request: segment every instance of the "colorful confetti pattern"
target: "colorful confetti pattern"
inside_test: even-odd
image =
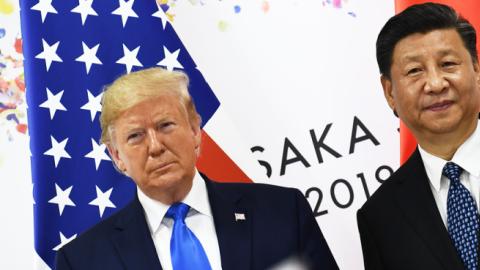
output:
[[[352,10],[350,8],[352,0],[320,0],[323,8],[331,8],[339,10],[344,12],[351,17],[356,18],[357,14]],[[157,1],[165,12],[170,21],[173,22],[176,15],[175,12],[175,7],[178,0],[157,0]],[[243,10],[239,0],[217,0],[216,2],[219,4],[231,6],[232,14],[237,15],[241,15]],[[273,1],[263,0],[258,2],[258,8],[261,12],[268,15],[273,5],[272,2]],[[219,19],[217,26],[219,31],[224,32],[228,31],[230,24],[229,20],[223,19]],[[203,6],[207,5],[208,0],[188,0],[189,3],[194,6]],[[295,1],[291,1],[294,6],[299,3]]]
[[[0,138],[7,138],[8,141],[13,141],[18,134],[25,135],[27,131],[27,127],[25,95],[25,89],[22,48],[22,41],[20,35],[20,29],[19,25],[11,24],[2,24],[0,27]],[[0,16],[7,18],[14,16],[18,16],[19,12],[13,4],[7,0],[0,0]],[[13,34],[17,38],[7,38]]]

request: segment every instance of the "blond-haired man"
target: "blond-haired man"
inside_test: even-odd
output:
[[[298,256],[310,263],[313,269],[338,269],[331,253],[311,212],[308,203],[298,190],[257,184],[229,184],[213,182],[196,170],[195,164],[200,151],[201,134],[199,117],[188,91],[188,78],[184,73],[167,71],[160,68],[151,68],[121,76],[104,92],[101,118],[102,138],[118,170],[131,178],[137,184],[137,195],[128,206],[62,248],[57,255],[57,269],[254,269],[266,269],[291,256]]]

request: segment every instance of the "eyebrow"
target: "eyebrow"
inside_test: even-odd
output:
[[[136,131],[138,130],[142,130],[145,128],[144,126],[140,124],[140,125],[137,123],[139,122],[134,119],[131,119],[131,120],[125,123],[124,124],[124,130],[126,130],[128,132]],[[154,120],[154,125],[157,125],[164,122],[169,121],[170,121],[175,118],[170,115],[163,115],[157,119]]]
[[[402,61],[406,61],[404,60],[411,61],[418,61],[422,59],[423,58],[423,54],[412,54],[408,55],[408,53],[406,56],[402,57]],[[443,56],[454,54],[452,55],[458,56],[458,53],[454,50],[449,48],[447,49],[443,49],[437,52],[437,56],[438,55],[441,57],[445,57]]]
[[[127,127],[124,131],[123,135],[127,135],[127,136],[133,133],[136,133],[143,130],[143,128],[139,127]]]

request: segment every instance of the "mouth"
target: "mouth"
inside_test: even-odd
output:
[[[425,110],[434,111],[434,112],[438,112],[446,110],[453,105],[454,102],[449,100],[445,100],[445,101],[438,102],[433,104],[426,107],[425,106]]]
[[[161,173],[171,168],[174,164],[174,162],[165,162],[167,163],[162,163],[154,167],[149,171],[152,173]]]

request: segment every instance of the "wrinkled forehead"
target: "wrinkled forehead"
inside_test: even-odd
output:
[[[113,135],[115,131],[122,131],[125,129],[137,128],[149,124],[153,124],[166,119],[173,119],[190,122],[186,106],[181,97],[175,93],[163,93],[165,94],[145,98],[137,102],[128,108],[121,111],[109,127],[110,134]]]
[[[454,55],[458,56],[462,54],[469,54],[458,32],[454,29],[441,29],[439,30],[434,30],[424,33],[415,33],[407,36],[398,41],[394,48],[392,56],[392,65],[401,63],[407,61],[419,61],[427,57],[442,57],[448,55]]]
[[[134,120],[141,119],[148,119],[152,117],[159,116],[176,115],[183,116],[187,119],[187,110],[184,102],[181,96],[176,93],[162,93],[164,94],[144,98],[140,100],[128,108],[120,112],[115,122],[119,120],[128,119]]]

